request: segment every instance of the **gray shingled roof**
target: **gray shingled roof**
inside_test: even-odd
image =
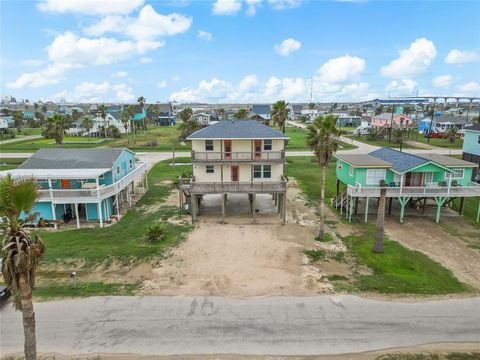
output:
[[[253,120],[236,120],[238,121],[224,120],[195,132],[188,137],[187,140],[204,139],[288,139],[288,137],[282,133],[270,127]]]
[[[480,124],[474,124],[474,125],[467,127],[465,127],[465,130],[474,131],[480,131]]]
[[[270,109],[270,104],[253,104],[252,107],[252,112],[256,114],[262,115],[263,114],[270,114],[271,108]]]
[[[18,167],[18,169],[84,169],[107,168],[112,168],[114,164],[124,149],[122,148],[103,148],[101,149],[41,149],[39,150]]]
[[[425,159],[429,160],[446,167],[478,167],[478,165],[477,164],[460,159],[449,156],[438,154],[418,154],[416,155]]]
[[[373,156],[366,154],[337,154],[334,156],[356,167],[377,167],[388,168],[393,165],[389,162]]]
[[[389,148],[381,148],[368,153],[370,155],[383,160],[391,163],[394,170],[401,173],[430,161],[421,157],[396,150]]]

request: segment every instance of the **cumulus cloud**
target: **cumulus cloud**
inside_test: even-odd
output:
[[[163,80],[161,81],[157,84],[158,89],[159,88],[166,88],[167,86],[167,81],[165,80]]]
[[[465,84],[457,86],[455,96],[477,96],[480,92],[480,83],[474,82],[476,81],[472,81]]]
[[[382,76],[393,78],[405,78],[417,75],[422,73],[431,65],[437,54],[436,48],[433,42],[425,38],[420,38],[411,43],[409,48],[401,50],[399,58],[395,59],[386,66],[382,66],[380,72]]]
[[[452,49],[447,55],[445,59],[445,63],[450,64],[461,64],[465,63],[474,62],[480,59],[480,55],[473,51],[463,51],[456,49]]]
[[[112,77],[117,78],[125,77],[129,74],[125,71],[117,71],[112,74]]]
[[[26,87],[36,88],[45,86],[58,84],[66,78],[65,73],[72,68],[77,67],[72,65],[66,64],[52,64],[41,70],[36,72],[32,72],[24,73],[18,77],[15,81],[9,82],[5,85],[9,88],[19,89]]]
[[[216,0],[216,1],[213,5],[212,12],[216,15],[235,15],[241,10],[242,6],[241,2],[237,0]]]
[[[358,57],[347,55],[345,55],[340,57],[329,60],[323,64],[317,72],[319,81],[329,83],[339,83],[358,78],[358,77],[364,73],[366,67],[366,63],[364,59]]]
[[[198,30],[197,35],[197,37],[208,42],[213,40],[213,35],[210,33],[206,31],[200,30]]]
[[[268,0],[268,3],[271,5],[273,9],[278,10],[282,10],[291,8],[295,8],[301,5],[301,4],[303,0]]]
[[[154,60],[152,58],[148,57],[143,57],[141,58],[140,59],[140,63],[143,64],[148,64],[153,63]]]
[[[257,77],[256,74],[250,74],[248,75],[247,75],[240,81],[239,86],[239,90],[242,91],[247,91],[257,86],[259,82]]]
[[[298,41],[294,39],[290,38],[284,40],[279,44],[274,45],[274,50],[279,54],[282,56],[287,56],[291,53],[296,51],[300,49],[302,44]]]
[[[100,1],[96,0],[43,0],[37,4],[37,9],[44,12],[65,13],[77,13],[91,15],[125,14],[127,14],[138,8],[144,4],[144,0],[104,0]]]
[[[116,33],[128,36],[138,40],[153,39],[160,36],[172,36],[187,31],[190,27],[192,22],[192,18],[181,14],[174,13],[167,15],[158,14],[151,5],[146,5],[141,10],[137,18],[118,16],[109,16],[105,17],[97,23],[90,26],[84,29],[87,34],[97,36],[107,33]]]
[[[77,102],[97,102],[104,101],[127,102],[133,101],[135,99],[132,88],[124,83],[116,84],[112,84],[107,81],[98,83],[92,82],[84,82],[76,85],[72,91],[63,90],[63,91],[56,94],[51,97],[54,100],[58,100],[62,98],[68,101]]]
[[[446,88],[450,86],[453,80],[453,76],[449,75],[441,75],[443,76],[439,76],[435,77],[432,81],[432,85],[435,87],[440,88]]]
[[[410,94],[416,89],[418,84],[415,80],[409,79],[404,79],[400,80],[394,80],[389,83],[386,87],[385,89],[395,94],[400,96],[402,95],[406,95]]]

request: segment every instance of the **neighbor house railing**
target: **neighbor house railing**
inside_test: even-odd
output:
[[[285,159],[285,151],[278,151],[242,152],[225,152],[203,151],[205,152],[192,151],[191,155],[192,159],[192,162],[209,162],[232,161],[243,161],[247,162],[258,161],[268,161],[283,162]]]
[[[465,186],[440,186],[436,185],[432,186],[414,187],[386,187],[386,197],[437,197],[441,196],[452,197],[475,197],[480,196],[480,185],[472,182]],[[365,187],[348,185],[347,190],[347,195],[354,197],[380,197],[380,187]]]
[[[39,190],[39,201],[49,201],[75,199],[76,201],[87,200],[100,200],[111,196],[117,194],[143,173],[147,170],[146,163],[140,162],[142,163],[136,162],[136,168],[118,181],[112,184],[92,189],[57,189]]]

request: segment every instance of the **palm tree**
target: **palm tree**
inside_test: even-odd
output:
[[[216,109],[217,116],[222,120],[223,120],[226,113],[225,109],[223,107]]]
[[[17,111],[16,110],[13,114],[14,124],[15,128],[16,128],[18,133],[20,133],[22,129],[23,123],[23,117],[21,112]]]
[[[401,129],[394,129],[393,132],[393,141],[400,144],[400,149],[398,150],[402,151],[403,146],[403,142],[406,137],[406,133],[405,130]]]
[[[42,105],[41,109],[43,113],[46,113],[47,111],[47,106],[43,105]]]
[[[142,116],[143,116],[144,106],[145,106],[146,98],[144,96],[140,96],[137,100],[137,101],[140,106],[142,110]],[[146,134],[146,128],[145,117],[143,117],[143,126],[144,130],[144,134]]]
[[[5,283],[12,291],[15,309],[22,312],[24,332],[24,353],[27,360],[36,359],[35,316],[32,299],[32,292],[35,282],[35,271],[45,251],[44,242],[34,233],[30,233],[24,226],[25,222],[34,220],[34,216],[28,215],[26,219],[20,221],[20,213],[29,214],[37,199],[37,189],[35,181],[24,179],[15,181],[8,175],[0,181],[0,215],[3,220],[0,224],[3,236],[2,261],[2,273]]]
[[[376,228],[374,243],[373,248],[373,252],[380,253],[384,253],[384,246],[383,242],[384,236],[385,214],[386,194],[386,185],[384,180],[380,180],[380,195],[378,205]]]
[[[187,107],[180,111],[178,115],[182,122],[186,122],[190,120],[190,119],[193,114],[193,110],[189,107]]]
[[[325,196],[325,192],[326,174],[329,163],[332,156],[338,149],[339,145],[339,138],[342,133],[336,126],[336,117],[332,115],[327,115],[325,116],[320,116],[315,119],[314,123],[308,126],[307,144],[312,150],[321,168],[320,187],[320,201],[319,205],[320,221],[319,238],[324,239]]]
[[[448,132],[446,138],[451,142],[449,143],[454,143],[457,137],[457,129],[455,128],[451,128]]]
[[[285,130],[286,122],[288,118],[289,111],[288,106],[289,104],[284,101],[284,100],[280,100],[273,104],[271,114],[271,118],[276,125],[281,129],[284,134]]]
[[[98,113],[103,120],[104,124],[103,126],[104,128],[104,134],[106,140],[107,138],[107,133],[106,129],[107,129],[106,123],[107,111],[106,107],[104,104],[100,104],[102,105],[98,106],[98,110],[97,108]]]
[[[132,128],[133,136],[133,141],[135,144],[135,134],[136,136],[135,130],[135,126],[132,121],[133,118],[135,113],[134,109],[132,105],[127,105],[123,108],[122,115],[122,123],[124,120],[124,118],[129,120],[130,126],[131,130]]]
[[[93,120],[89,117],[91,116],[85,116],[82,120],[82,127],[86,130],[88,135],[90,134],[90,131],[93,127]]]
[[[42,135],[46,138],[54,138],[56,144],[61,145],[63,142],[63,138],[66,125],[65,117],[59,114],[55,114],[52,118],[48,118],[43,130]]]
[[[243,108],[241,108],[234,114],[234,118],[237,119],[246,119],[248,114],[248,113],[247,109]]]

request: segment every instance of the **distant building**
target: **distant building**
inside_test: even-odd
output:
[[[207,126],[212,124],[218,122],[218,117],[216,114],[207,112],[198,112],[200,113],[193,114],[191,118],[192,120],[196,122],[200,125],[203,126]]]
[[[371,125],[376,128],[389,128],[393,122],[393,127],[403,128],[412,125],[412,121],[411,118],[403,114],[398,114],[394,112],[392,121],[392,113],[384,113],[372,116],[371,121]]]
[[[337,120],[336,125],[339,127],[356,127],[360,126],[362,121],[362,117],[360,116],[355,116],[344,114],[342,114],[337,117]]]
[[[403,104],[404,105],[425,105],[429,103],[429,100],[425,98],[406,98],[404,99],[375,99],[369,102],[369,105],[374,107]]]
[[[480,164],[480,124],[476,124],[465,128],[465,134],[463,146],[463,150],[462,159],[477,164],[477,168],[473,172],[472,176],[472,180],[477,180],[475,181],[480,182],[479,176],[480,174],[479,170]]]
[[[457,130],[462,130],[467,125],[467,121],[466,117],[460,116],[451,116],[448,115],[435,117],[432,125],[430,128],[431,122],[431,118],[427,118],[421,119],[418,123],[418,129],[419,133],[424,134],[428,133],[430,131],[438,133],[447,133],[450,129],[454,128]]]
[[[28,111],[24,111],[22,115],[23,115],[23,119],[27,120],[29,119],[33,119],[35,116],[34,112]]]
[[[171,103],[163,103],[161,104],[157,104],[156,106],[158,107],[159,113],[158,118],[154,119],[154,123],[157,125],[162,126],[168,126],[175,125],[176,123],[176,117],[173,111],[173,108]]]

